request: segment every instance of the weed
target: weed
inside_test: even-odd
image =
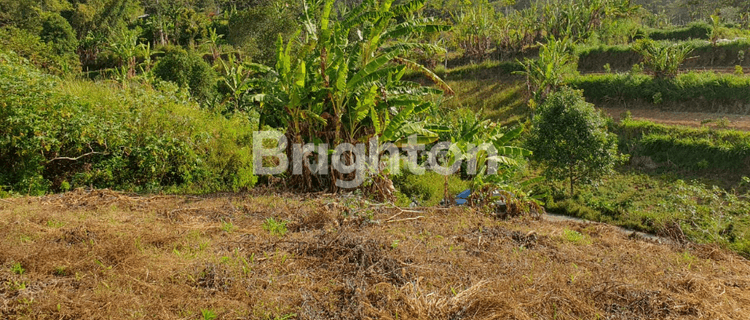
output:
[[[222,222],[221,229],[226,232],[228,233],[232,233],[235,229],[236,228],[231,221],[226,221],[222,220]],[[206,244],[207,246],[207,243]]]
[[[66,266],[57,266],[59,267],[55,267],[54,274],[58,276],[65,276],[68,274]]]
[[[217,318],[218,316],[213,310],[209,309],[203,309],[202,308],[201,313],[203,320],[213,320]]]
[[[657,92],[653,95],[652,99],[653,103],[659,105],[657,104],[661,104],[663,101],[663,96],[661,92]]]
[[[17,262],[13,264],[10,269],[12,273],[19,275],[20,275],[24,274],[26,270],[23,268],[20,262]]]
[[[53,228],[59,228],[63,226],[64,226],[64,222],[59,221],[55,220],[48,220],[46,223],[47,226]]]
[[[25,282],[21,281],[21,282],[14,281],[10,281],[7,283],[10,290],[13,291],[18,291],[26,289],[27,286]]]
[[[283,237],[287,232],[287,225],[288,221],[284,220],[277,220],[274,218],[269,218],[264,221],[262,226],[264,230],[268,231],[271,235],[276,236]]]
[[[722,129],[728,129],[730,125],[730,121],[725,117],[720,118],[722,119],[717,120],[716,125],[717,128]]]
[[[693,264],[696,262],[697,258],[689,252],[685,251],[678,256],[678,260],[681,264],[685,264],[687,265],[687,269],[690,270],[691,269]]]
[[[588,244],[590,241],[582,234],[578,232],[573,230],[566,229],[563,231],[564,239],[567,241],[578,245],[579,244]]]

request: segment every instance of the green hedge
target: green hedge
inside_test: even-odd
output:
[[[690,55],[689,59],[683,63],[682,67],[687,69],[705,67],[705,68],[728,67],[733,67],[736,65],[741,65],[746,66],[750,65],[750,40],[744,39],[735,41],[720,43],[714,46],[707,41],[695,40],[687,43],[695,49]],[[627,45],[619,45],[615,46],[598,46],[582,47],[578,48],[577,53],[579,57],[578,65],[580,71],[604,71],[603,66],[608,63],[612,70],[623,71],[630,70],[634,64],[639,63],[641,59],[640,55],[634,51]]]
[[[743,105],[750,102],[750,77],[738,76],[730,74],[718,74],[710,72],[692,72],[682,74],[671,80],[658,80],[646,75],[640,74],[633,75],[628,73],[606,74],[596,74],[573,77],[568,80],[569,85],[575,88],[584,90],[584,95],[588,101],[596,103],[610,103],[614,101],[641,101],[649,103],[678,102],[685,104],[695,104],[698,109],[700,106],[718,103]]]
[[[657,163],[665,163],[672,164],[682,169],[693,170],[729,170],[740,173],[750,173],[750,164],[747,160],[750,156],[750,133],[732,130],[718,130],[706,128],[693,128],[677,126],[668,126],[646,121],[624,120],[613,129],[620,139],[621,152],[629,152],[633,156],[647,156]]]
[[[200,192],[238,189],[253,186],[256,180],[252,173],[252,132],[258,124],[241,115],[228,119],[220,115],[207,112],[190,102],[188,94],[165,82],[162,89],[153,89],[149,86],[132,83],[127,90],[113,84],[84,81],[67,81],[42,73],[14,54],[0,53],[0,111],[0,164],[4,168],[0,173],[0,188],[23,194],[41,194],[85,186],[133,191]]]
[[[681,41],[693,39],[708,39],[711,32],[712,32],[713,28],[710,24],[703,22],[695,22],[687,25],[688,26],[663,29],[655,29],[651,28],[643,29],[640,33],[641,35],[646,36],[654,40],[662,40]]]

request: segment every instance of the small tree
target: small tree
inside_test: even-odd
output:
[[[594,108],[592,104],[585,102],[580,91],[574,90],[564,86],[560,91],[551,94],[544,103],[540,105],[538,112],[533,121],[533,126],[528,143],[529,149],[533,150],[533,158],[546,165],[545,175],[552,179],[569,180],[571,196],[574,192],[574,184],[579,181],[594,179],[608,172],[614,164],[617,157],[616,135],[607,132],[604,119]]]
[[[642,39],[633,44],[633,49],[641,55],[644,66],[653,73],[654,77],[658,79],[665,79],[674,78],[677,74],[680,66],[688,57],[692,53],[693,49],[690,45],[684,44],[669,44],[659,43],[649,39]]]
[[[215,96],[217,89],[217,75],[210,65],[206,62],[198,55],[193,52],[188,52],[178,47],[172,48],[165,48],[166,54],[157,63],[154,67],[153,71],[156,77],[165,81],[170,81],[175,83],[182,87],[188,87],[192,96],[198,101],[202,103],[211,100]]]
[[[553,37],[545,44],[540,44],[539,59],[531,59],[525,58],[521,63],[523,70],[515,73],[525,75],[528,90],[532,95],[533,103],[541,103],[552,92],[556,90],[564,84],[566,76],[576,73],[577,63],[577,57],[572,54],[573,44],[568,38],[558,40]]]

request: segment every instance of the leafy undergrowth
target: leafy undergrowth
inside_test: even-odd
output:
[[[548,211],[621,226],[628,228],[674,238],[679,241],[688,240],[701,243],[712,243],[735,251],[750,258],[750,203],[747,199],[747,194],[743,195],[738,191],[729,191],[716,187],[706,186],[698,181],[682,181],[673,174],[651,175],[626,171],[611,175],[598,184],[583,186],[577,195],[572,198],[561,195],[556,196],[554,202],[547,204]]]
[[[402,210],[347,197],[303,199],[295,196],[258,195],[172,196],[133,197],[107,191],[80,191],[41,198],[19,198],[0,201],[0,289],[2,318],[88,319],[92,318],[229,319],[464,319],[654,319],[684,318],[738,319],[750,313],[750,262],[740,257],[712,246],[693,245],[673,246],[660,245],[630,237],[607,225],[541,221],[522,218],[503,222],[464,208]]]
[[[395,187],[400,191],[400,196],[397,204],[401,206],[408,206],[413,203],[419,204],[421,206],[438,206],[445,197],[445,177],[433,171],[428,171],[422,175],[418,175],[405,172],[399,175],[394,176],[393,182]],[[448,178],[448,195],[455,195],[465,190],[470,188],[470,182],[462,179],[456,175],[450,175]]]

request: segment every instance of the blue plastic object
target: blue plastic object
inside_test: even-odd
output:
[[[459,199],[468,199],[471,195],[471,190],[469,189],[467,189],[463,191],[456,196]]]

